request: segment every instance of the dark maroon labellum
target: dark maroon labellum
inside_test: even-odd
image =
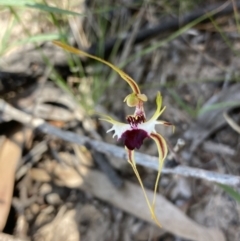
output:
[[[124,132],[120,139],[123,140],[124,143],[126,147],[130,150],[134,150],[135,148],[139,149],[143,143],[144,139],[148,137],[148,133],[146,131],[139,129],[131,129],[133,130],[129,130],[125,132]]]

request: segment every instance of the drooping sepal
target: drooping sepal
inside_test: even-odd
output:
[[[164,161],[167,155],[168,150],[167,145],[165,140],[160,134],[156,133],[152,133],[150,136],[155,142],[157,146],[158,150],[158,154],[159,162],[158,172],[156,180],[154,189],[154,193],[152,205],[153,211],[155,207],[156,197],[157,189],[160,177],[160,176],[163,166]]]
[[[156,216],[155,211],[153,205],[151,205],[149,199],[147,195],[143,184],[141,178],[137,169],[135,160],[134,159],[134,152],[133,150],[129,150],[126,146],[125,148],[127,153],[128,159],[129,164],[131,165],[134,172],[142,189],[147,205],[151,214],[152,219],[153,219],[158,226],[161,227],[161,225],[158,220]]]
[[[164,160],[166,158],[168,150],[167,145],[165,140],[160,134],[156,133],[151,133],[150,136],[155,142],[157,146],[158,150],[159,158],[159,160]]]

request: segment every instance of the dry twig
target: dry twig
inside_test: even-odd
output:
[[[109,154],[116,157],[126,160],[127,158],[124,148],[119,147],[99,141],[91,139],[85,136],[80,136],[74,133],[68,131],[64,131],[52,126],[44,121],[44,120],[39,118],[35,118],[30,115],[23,112],[13,107],[4,101],[0,99],[0,111],[2,114],[3,119],[10,119],[18,121],[23,124],[47,134],[53,135],[63,140],[81,145],[89,144],[92,148],[102,153]],[[192,177],[227,185],[231,186],[240,187],[240,177],[236,176],[218,173],[210,171],[203,170],[198,168],[194,168],[183,166],[179,166],[175,168],[163,168],[162,173],[167,174],[174,174],[181,175],[187,177]],[[138,164],[158,171],[158,158],[154,157],[144,154],[136,153],[135,157],[137,165]]]

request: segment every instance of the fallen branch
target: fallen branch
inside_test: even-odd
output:
[[[13,107],[3,100],[0,99],[0,111],[4,120],[14,120],[19,122],[23,124],[47,134],[53,135],[63,140],[81,145],[90,145],[94,149],[102,153],[109,154],[113,156],[118,157],[124,160],[127,160],[127,157],[124,148],[118,147],[114,145],[91,139],[85,136],[81,136],[76,134],[69,131],[64,131],[57,128],[47,123],[42,119],[36,118]],[[167,174],[175,174],[187,177],[192,177],[201,179],[216,183],[223,184],[231,186],[240,187],[240,177],[231,175],[216,173],[217,172],[208,171],[197,168],[193,168],[185,166],[179,166],[175,168],[163,168],[162,173]],[[145,154],[135,153],[135,159],[137,164],[156,170],[158,170],[158,157],[153,157]]]

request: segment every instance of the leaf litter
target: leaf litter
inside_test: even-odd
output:
[[[93,160],[92,152],[85,146],[77,147],[48,135],[44,135],[36,132],[33,139],[23,150],[23,156],[27,161],[21,162],[17,169],[17,175],[24,168],[15,184],[13,207],[15,215],[10,214],[4,231],[14,235],[22,240],[26,240],[30,237],[34,240],[110,240],[177,240],[179,236],[183,240],[187,240],[186,233],[191,230],[176,226],[177,212],[159,213],[159,219],[169,218],[169,229],[160,230],[151,224],[151,220],[139,216],[135,208],[144,199],[140,193],[131,203],[132,192],[117,206],[108,189],[121,196],[128,185],[135,185],[138,191],[137,183],[132,172],[127,165],[118,163],[119,161],[109,160],[113,168],[117,170],[124,182],[122,190],[108,184],[112,188],[101,187],[101,180],[105,180],[104,170],[100,172]],[[166,109],[164,119],[172,121],[176,127],[175,133],[161,129],[159,130],[167,139],[170,146],[174,146],[179,138],[185,138],[186,146],[176,154],[181,164],[229,174],[239,175],[238,155],[240,135],[233,131],[222,116],[224,111],[232,112],[239,125],[239,105],[207,109],[217,103],[239,101],[239,85],[234,82],[239,74],[239,60],[226,45],[217,32],[213,33],[202,24],[200,31],[197,27],[152,53],[133,61],[124,69],[132,78],[137,80],[146,95],[150,97],[156,93],[156,89],[161,91]],[[222,229],[228,240],[240,240],[239,204],[220,188],[205,181],[173,175],[162,175],[158,192],[166,197],[166,202],[181,210],[181,222],[188,216],[191,225],[201,224],[216,234]],[[87,115],[85,110],[69,96],[48,81],[44,85],[44,91],[40,91],[36,83],[30,88],[25,87],[24,92],[31,92],[27,97],[17,93],[13,99],[8,100],[15,106],[44,119],[61,128],[92,137],[101,139],[110,143],[117,143],[104,133],[105,126]],[[121,101],[127,93],[123,83],[119,79],[107,87],[99,100],[90,101],[106,113],[111,113],[121,120],[129,113],[129,109],[122,107]],[[153,190],[156,172],[146,168],[138,167],[146,189]],[[5,57],[1,71],[14,70],[14,59],[19,58],[19,52]],[[208,140],[215,145],[223,146],[235,151],[230,157],[226,152],[219,152],[203,146]],[[132,47],[131,54],[141,50],[160,39],[156,38]],[[157,149],[147,140],[141,152],[153,155],[157,155]],[[212,240],[205,237],[208,230],[201,227],[202,232],[191,240]],[[239,48],[239,39],[234,37],[234,30],[227,35],[232,40],[234,48]],[[45,68],[37,56],[34,60],[39,72],[42,76]],[[25,54],[27,62],[21,62],[22,71],[27,70],[33,60]],[[126,7],[124,15],[118,14],[122,22],[131,17],[131,11]],[[88,38],[93,42],[94,34],[88,29],[89,22],[84,22],[85,33],[89,32]],[[150,98],[150,102],[147,108],[154,113],[155,100]],[[80,188],[85,178],[89,178],[90,173],[95,173],[84,188]],[[224,29],[232,28],[234,17],[231,22],[223,21]],[[94,176],[101,177],[97,183],[99,187],[94,185]],[[152,18],[147,14],[146,22],[151,25]],[[51,54],[52,61],[58,63],[59,59]],[[97,25],[96,16],[92,16],[92,24]],[[33,148],[37,149],[27,159],[27,156]],[[110,94],[117,88],[117,97]],[[154,16],[156,9],[152,7],[150,13]],[[124,207],[128,202],[131,212]],[[44,50],[52,47],[45,44]],[[177,95],[171,94],[171,88]],[[201,113],[201,108],[205,108],[205,112]],[[40,148],[43,141],[45,148]],[[98,195],[93,190],[100,190]],[[37,107],[33,102],[38,100]],[[32,47],[34,55],[38,55]],[[143,205],[142,210],[147,207]]]

